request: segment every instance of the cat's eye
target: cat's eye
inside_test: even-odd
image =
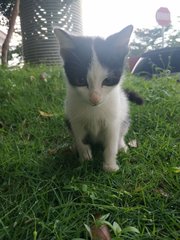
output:
[[[112,86],[118,84],[119,80],[118,78],[105,78],[103,82],[102,81],[102,86]]]
[[[87,80],[83,77],[79,78],[78,79],[78,80],[76,84],[77,86],[82,87],[88,87]]]

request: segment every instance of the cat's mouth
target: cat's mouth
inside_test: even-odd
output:
[[[97,106],[102,103],[102,98],[100,94],[95,91],[95,92],[90,93],[89,96],[89,100],[91,105],[93,106]]]
[[[101,105],[103,103],[93,104],[91,103],[92,108],[93,107],[97,107]]]
[[[103,103],[103,101],[99,101],[101,102],[95,103],[90,102],[90,105],[93,107],[98,107],[102,105]]]

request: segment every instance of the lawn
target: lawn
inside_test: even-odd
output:
[[[162,240],[180,239],[180,186],[179,182],[180,152],[180,85],[176,77],[167,77],[157,78],[147,81],[128,75],[125,84],[128,88],[138,91],[144,98],[144,106],[131,105],[131,128],[126,138],[127,142],[136,139],[139,147],[131,147],[127,153],[122,152],[117,155],[120,166],[120,171],[116,173],[106,173],[102,171],[102,153],[96,149],[93,162],[80,165],[77,158],[70,150],[72,139],[64,123],[64,116],[63,105],[65,94],[65,88],[62,71],[56,68],[40,66],[36,68],[26,66],[22,69],[12,71],[5,69],[0,69],[0,240],[7,240],[58,240],[89,239],[87,228],[93,225],[93,218],[97,215],[102,216],[109,214],[106,221],[112,224],[116,222],[121,229],[118,233],[109,228],[112,239],[133,239]]]

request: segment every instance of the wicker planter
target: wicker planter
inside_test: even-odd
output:
[[[56,39],[53,32],[52,26],[57,25],[66,30],[75,32],[76,33],[82,33],[81,16],[81,4],[80,0],[21,0],[20,5],[21,26],[22,30],[23,48],[23,53],[25,62],[36,64],[40,63],[47,64],[59,64],[61,61],[59,55],[59,47]]]

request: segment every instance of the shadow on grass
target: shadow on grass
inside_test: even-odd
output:
[[[43,162],[44,162],[43,166],[41,167],[41,171],[44,177],[45,176],[51,176],[56,175],[59,179],[63,178],[63,175],[66,179],[68,178],[70,179],[77,176],[82,178],[85,177],[85,178],[93,173],[95,173],[103,171],[102,168],[102,161],[99,160],[102,159],[102,150],[97,148],[99,147],[93,148],[93,152],[96,157],[91,160],[93,161],[89,161],[81,162],[77,153],[77,152],[73,151],[70,147],[66,147],[58,150],[54,153],[51,151],[48,152],[47,156]]]

